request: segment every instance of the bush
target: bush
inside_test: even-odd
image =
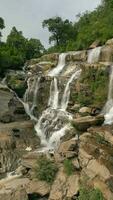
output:
[[[81,188],[79,192],[79,196],[77,200],[104,200],[104,198],[100,190],[98,189],[91,189],[87,188],[83,187],[85,188]]]
[[[46,181],[46,182],[51,184],[54,180],[56,174],[58,170],[57,165],[52,161],[48,159],[44,156],[42,157],[40,157],[37,162],[37,166],[35,170],[36,176],[39,180],[41,180]]]
[[[74,170],[74,167],[71,160],[67,159],[65,160],[64,161],[64,169],[65,173],[69,176],[73,174]]]

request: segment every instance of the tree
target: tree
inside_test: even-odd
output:
[[[7,45],[14,50],[16,50],[24,52],[26,48],[26,43],[27,41],[23,35],[21,31],[19,31],[14,27],[13,27],[10,33],[7,38]]]
[[[5,27],[3,18],[0,17],[0,30],[1,30],[4,29]],[[1,31],[0,32],[0,39],[2,35],[1,32]]]
[[[31,38],[31,39],[27,41],[26,52],[26,58],[29,59],[41,56],[41,54],[42,54],[44,50],[44,46],[41,44],[40,40]]]
[[[43,28],[47,27],[49,31],[51,34],[50,38],[49,36],[49,41],[50,43],[55,42],[53,43],[57,46],[63,45],[66,45],[68,40],[74,39],[75,35],[76,37],[76,33],[77,32],[73,31],[73,26],[72,21],[71,23],[68,19],[64,20],[63,21],[61,17],[53,17],[55,18],[50,18],[46,20],[44,20],[42,24],[43,26]]]

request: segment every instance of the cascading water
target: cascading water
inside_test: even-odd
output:
[[[50,96],[49,100],[48,105],[49,106],[55,109],[59,108],[58,107],[59,94],[58,87],[58,82],[56,78],[54,78],[51,83],[50,90]]]
[[[112,124],[113,122],[113,67],[112,65],[111,70],[110,79],[109,84],[108,99],[104,108],[103,111],[105,119],[105,120],[104,124]]]
[[[34,109],[37,105],[37,95],[39,87],[40,79],[40,77],[34,77],[33,83],[31,82],[31,78],[28,79],[27,83],[28,87],[26,91],[24,96],[24,100],[22,101],[21,101],[24,106],[24,108],[28,116],[32,119],[36,121],[37,121],[37,119],[33,114]],[[30,97],[32,93],[33,98],[31,106],[29,103],[29,95]]]
[[[52,81],[50,89],[50,96],[48,106],[49,104],[49,108],[46,109],[42,114],[42,115],[35,126],[35,131],[36,129],[37,134],[40,138],[42,146],[45,146],[45,148],[43,148],[43,150],[52,149],[58,148],[57,147],[60,142],[61,137],[66,134],[64,133],[69,130],[69,120],[72,119],[72,116],[66,111],[69,100],[70,94],[70,85],[74,79],[77,79],[80,75],[81,70],[79,69],[73,74],[72,75],[67,82],[62,99],[61,106],[57,104],[59,100],[58,95],[59,93],[57,84],[57,80],[55,77]]]
[[[50,71],[48,75],[52,77],[57,76],[60,74],[65,66],[65,60],[67,53],[62,53],[59,57],[59,61],[57,67]]]
[[[88,57],[88,61],[87,61],[89,64],[96,63],[99,61],[99,57],[101,52],[102,47],[97,47],[89,51]]]
[[[62,99],[61,105],[61,109],[65,111],[67,108],[69,100],[70,94],[70,84],[74,79],[78,79],[79,75],[80,77],[81,70],[82,69],[78,70],[73,74],[72,75],[66,85]]]
[[[52,150],[57,148],[61,138],[65,135],[66,131],[70,130],[70,126],[69,122],[72,117],[66,110],[68,105],[70,94],[70,85],[72,81],[77,79],[80,75],[81,70],[76,68],[75,70],[76,70],[71,76],[67,82],[67,83],[64,89],[63,96],[60,92],[59,87],[59,82],[57,77],[62,71],[65,66],[65,59],[67,54],[61,54],[59,57],[59,61],[57,67],[48,74],[52,77],[52,79],[50,87],[50,96],[48,102],[48,108],[42,112],[42,114],[39,118],[39,119],[35,116],[34,109],[38,106],[37,103],[37,97],[40,85],[40,79],[42,78],[36,75],[32,77],[28,78],[28,79],[27,83],[28,87],[25,93],[23,100],[22,100],[15,94],[20,102],[22,103],[28,116],[33,120],[36,122],[34,128],[37,134],[40,139],[42,147],[42,151]]]

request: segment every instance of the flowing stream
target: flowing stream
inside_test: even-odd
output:
[[[110,75],[109,88],[108,95],[108,99],[104,108],[103,111],[105,119],[104,125],[105,124],[109,124],[109,125],[113,123],[113,66],[111,66],[111,71]]]
[[[57,67],[50,71],[48,75],[52,77],[58,76],[62,71],[65,66],[65,61],[67,53],[64,53],[60,54],[58,63]]]
[[[100,60],[99,59],[102,47],[97,47],[89,51],[88,58],[88,62],[89,64],[96,63]]]
[[[65,135],[66,131],[69,131],[70,127],[70,126],[69,122],[72,118],[71,114],[66,111],[68,105],[70,94],[70,84],[80,76],[81,70],[76,67],[76,69],[74,73],[69,77],[65,86],[62,94],[60,90],[59,80],[57,76],[62,72],[66,65],[65,60],[67,54],[63,53],[59,56],[59,61],[57,67],[50,71],[48,75],[52,77],[50,88],[50,96],[48,100],[48,103],[47,107],[48,108],[43,111],[41,116],[40,116],[38,120],[33,113],[33,111],[36,105],[38,106],[37,103],[37,99],[38,91],[40,84],[40,78],[35,77],[32,83],[31,77],[30,79],[29,77],[28,82],[27,81],[28,87],[24,96],[24,99],[23,104],[26,112],[30,117],[30,118],[35,120],[35,122],[36,122],[34,127],[37,135],[40,139],[42,148],[41,151],[52,150],[56,149],[57,148],[61,138]],[[29,99],[32,93],[33,97],[32,103],[30,103]]]

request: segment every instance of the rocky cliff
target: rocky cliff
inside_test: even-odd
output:
[[[113,158],[112,151],[113,145],[112,116],[112,106],[113,108],[112,95],[113,90],[112,86],[113,41],[109,40],[104,46],[85,51],[73,52],[68,52],[64,54],[53,54],[45,55],[38,59],[33,59],[26,63],[24,68],[24,72],[10,72],[6,75],[5,82],[2,82],[0,86],[0,163],[0,199],[23,200],[39,199],[60,200],[70,200],[74,199],[78,200],[81,194],[81,188],[95,192],[94,195],[103,195],[100,199],[113,200]],[[53,176],[50,172],[55,173],[54,180],[50,183],[47,181]],[[3,179],[7,172],[14,171],[12,175]],[[40,169],[40,162],[41,158],[46,165]],[[105,124],[105,117],[109,123]],[[54,169],[54,163],[58,167]],[[41,177],[36,175],[41,173]],[[44,154],[47,158],[43,159]]]

